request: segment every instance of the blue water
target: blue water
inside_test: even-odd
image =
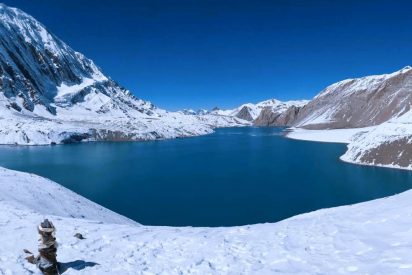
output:
[[[337,158],[345,151],[346,145],[289,140],[281,136],[281,128],[229,128],[217,130],[214,134],[200,137],[149,142],[107,143],[93,143],[56,146],[22,147],[0,147],[0,166],[35,173],[53,180],[92,200],[141,223],[151,225],[225,226],[278,221],[294,215],[322,208],[355,203],[399,193],[412,187],[412,173],[407,171],[351,165],[342,162]]]

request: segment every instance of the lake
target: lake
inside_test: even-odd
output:
[[[146,225],[195,226],[229,226],[278,221],[299,214],[323,208],[356,203],[399,193],[412,188],[412,173],[407,171],[354,165],[341,162],[338,157],[345,152],[346,145],[291,140],[283,137],[281,128],[259,128],[248,127],[219,129],[213,134],[191,138],[142,142],[109,143],[103,142],[53,146],[20,147],[16,146],[0,146],[0,166],[21,171],[34,173],[51,179],[80,194],[110,209]]]

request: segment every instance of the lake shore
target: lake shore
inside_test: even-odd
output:
[[[230,272],[256,274],[279,272],[284,273],[364,273],[381,274],[408,273],[412,267],[409,260],[410,253],[407,248],[412,242],[409,232],[412,221],[410,202],[412,198],[412,190],[391,197],[354,205],[321,210],[297,216],[277,223],[225,228],[157,227],[134,225],[128,222],[112,224],[111,219],[118,219],[117,214],[110,214],[104,218],[99,213],[111,213],[102,208],[95,212],[95,204],[80,199],[83,203],[76,210],[77,215],[84,213],[95,213],[85,218],[71,218],[70,209],[61,208],[61,196],[71,196],[79,201],[79,196],[42,178],[24,173],[0,169],[0,181],[6,181],[12,175],[15,185],[22,187],[31,187],[31,199],[4,187],[4,182],[0,184],[2,192],[0,223],[1,236],[0,259],[0,271],[6,274],[31,272],[38,275],[38,270],[24,259],[22,249],[34,250],[36,243],[35,225],[45,217],[50,218],[58,229],[57,237],[60,244],[58,258],[65,266],[69,266],[74,262],[90,263],[78,273],[97,274],[111,274],[115,272],[124,274],[149,273],[165,273],[169,272],[226,274]],[[44,184],[55,186],[54,198],[47,198],[52,208],[68,212],[55,215],[47,215],[34,206],[44,204],[44,194],[38,192]],[[72,236],[78,231],[87,238],[81,241]]]

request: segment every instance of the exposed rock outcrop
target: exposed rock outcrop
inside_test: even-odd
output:
[[[260,114],[253,123],[254,125],[259,126],[292,126],[298,114],[302,107],[301,107],[293,105],[291,106],[285,110],[276,111],[271,108],[266,108],[262,110]]]
[[[222,110],[217,108],[213,109],[210,113],[215,115],[228,116],[236,117],[246,121],[253,122],[253,125],[260,126],[283,126],[288,125],[292,123],[300,108],[305,105],[308,101],[304,100],[296,101],[288,101],[284,102],[274,99],[263,101],[256,104],[248,103],[240,106],[234,109]]]
[[[241,119],[248,121],[253,121],[254,119],[251,113],[251,108],[247,106],[243,106],[240,110],[235,116]]]

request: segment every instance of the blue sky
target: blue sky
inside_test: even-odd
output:
[[[412,5],[406,1],[349,1],[292,1],[194,0],[134,0],[35,0],[3,0],[4,4],[17,7],[31,14],[72,47],[95,61],[106,74],[130,90],[138,97],[149,100],[158,106],[172,110],[187,108],[212,108],[216,106],[230,108],[245,102],[255,102],[271,98],[283,100],[310,98],[331,83],[347,78],[395,71],[412,63]]]

